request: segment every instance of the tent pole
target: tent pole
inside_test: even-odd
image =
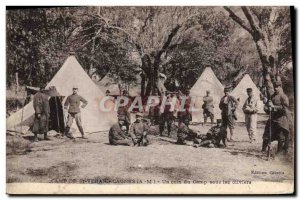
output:
[[[25,100],[24,101],[22,109],[21,120],[21,128],[20,131],[22,135],[22,130],[23,120],[23,116],[25,104]],[[25,90],[23,98],[24,100],[26,96],[27,90],[26,92],[26,87],[25,85]]]
[[[56,113],[57,121],[58,127],[58,131],[60,134],[60,127],[59,120],[58,111],[57,104],[57,100],[56,96],[54,97],[55,99]]]

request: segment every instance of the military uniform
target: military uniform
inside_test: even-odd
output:
[[[289,102],[288,98],[284,93],[282,90],[280,91],[276,93],[276,92],[271,96],[271,100],[274,106],[271,110],[271,113],[265,106],[265,111],[271,115],[271,120],[268,120],[264,131],[263,138],[263,142],[262,151],[265,151],[268,144],[268,142],[270,138],[270,130],[271,132],[271,141],[278,140],[278,152],[282,151],[283,149],[286,153],[287,152],[289,143],[289,125],[290,127],[288,115],[289,117]],[[277,85],[282,83],[274,83],[277,84]]]
[[[185,100],[183,107],[183,109],[181,108],[182,106],[182,102],[180,102],[179,110],[180,109],[177,113],[178,123],[178,124],[181,123],[185,123],[188,127],[191,120],[192,122],[192,115],[190,111],[191,99],[189,96],[184,96],[186,97],[181,99],[184,100]]]
[[[233,140],[233,136],[234,134],[233,132],[235,124],[235,120],[237,119],[235,111],[238,105],[238,101],[232,96],[228,95],[226,97],[226,95],[222,97],[219,104],[219,108],[221,109],[222,125],[226,130],[228,126],[230,130],[230,140]],[[224,92],[229,92],[229,88],[225,88]]]
[[[160,112],[161,98],[159,98],[159,104],[155,106],[151,106],[149,109],[149,118],[152,125],[156,125],[160,123]],[[153,95],[156,96],[156,94]]]
[[[203,97],[203,99],[204,103],[202,107],[203,108],[204,122],[205,124],[207,121],[208,116],[211,120],[211,123],[214,123],[214,112],[213,97],[211,96],[207,96]]]
[[[77,94],[73,94],[69,96],[68,96],[64,105],[65,108],[69,107],[68,110],[68,116],[67,125],[65,133],[68,135],[69,133],[70,128],[72,125],[74,119],[75,119],[77,126],[82,136],[84,137],[84,132],[82,127],[81,116],[81,112],[79,107],[81,102],[83,103],[83,107],[84,107],[89,103],[84,98]]]
[[[257,121],[258,102],[257,98],[253,97],[255,96],[251,96],[247,98],[244,104],[242,109],[245,115],[245,122],[246,126],[250,141],[256,140]]]
[[[142,120],[134,122],[132,125],[131,125],[129,133],[135,145],[142,146],[147,146],[149,144],[149,140],[147,138],[148,128],[149,128],[147,124]]]
[[[49,105],[48,96],[45,94],[39,91],[34,96],[33,101],[33,105],[35,112],[35,117],[33,125],[32,131],[35,135],[35,140],[37,140],[37,134],[44,134],[45,139],[47,139],[47,134],[49,126],[50,107]]]
[[[169,104],[164,106],[164,111],[165,112],[161,113],[160,118],[160,123],[159,127],[160,131],[160,134],[161,136],[164,130],[165,124],[166,122],[167,124],[168,137],[169,135],[170,137],[171,129],[174,119],[174,114],[172,110],[171,109],[171,104],[170,106]],[[168,99],[166,100],[170,102],[172,99],[172,97],[167,97]]]
[[[122,129],[119,123],[116,123],[110,128],[109,133],[109,143],[112,145],[121,145],[130,146],[131,144],[130,140],[127,139],[125,131],[123,130]]]
[[[118,112],[117,110],[118,118],[119,120],[123,120],[125,123],[125,125],[128,132],[129,130],[129,128],[131,121],[130,115],[129,108],[131,104],[132,103],[130,98],[128,97],[130,96],[126,96],[124,97],[128,98],[128,102],[127,105],[121,106],[118,107]]]
[[[216,125],[217,126],[213,126],[207,133],[206,136],[203,136],[199,138],[202,140],[198,146],[203,146],[213,148],[211,147],[219,146],[221,141],[222,141],[225,147],[227,146],[226,142],[227,138],[227,132],[225,128],[224,130],[224,127]]]
[[[179,123],[177,133],[177,140],[176,144],[182,145],[186,144],[185,141],[185,140],[189,141],[193,141],[194,143],[198,143],[197,137],[197,133],[192,130],[189,128],[188,127],[185,123]]]

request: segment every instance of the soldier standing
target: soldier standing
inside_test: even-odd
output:
[[[214,97],[210,96],[210,91],[208,90],[206,91],[206,95],[207,96],[203,97],[204,104],[202,105],[203,111],[204,121],[204,125],[207,121],[208,116],[211,120],[211,124],[215,123],[214,122],[214,111],[213,98]]]
[[[289,143],[289,118],[288,120],[289,112],[289,102],[288,98],[285,94],[282,89],[282,85],[281,81],[275,81],[274,84],[274,94],[272,95],[270,100],[265,107],[265,111],[270,114],[270,119],[272,119],[267,122],[264,132],[263,136],[263,140],[262,151],[265,152],[268,145],[269,141],[271,142],[275,140],[278,140],[278,147],[277,152],[279,153],[283,151],[287,154]],[[270,137],[271,134],[271,139]]]
[[[158,105],[150,107],[149,112],[149,117],[152,125],[156,125],[159,124],[160,112],[160,102]],[[158,94],[156,90],[153,94],[153,96],[158,96]]]
[[[179,99],[186,101],[184,102],[184,106],[183,110],[179,110],[177,114],[178,120],[178,124],[182,122],[183,124],[184,122],[186,126],[189,126],[190,121],[192,121],[192,115],[190,111],[191,98],[189,96],[189,91],[186,91],[185,94],[186,96],[184,98],[180,98],[179,96]],[[181,107],[181,104],[180,105]]]
[[[247,90],[248,97],[245,102],[242,109],[245,115],[245,122],[246,126],[250,141],[250,143],[254,142],[256,139],[257,120],[258,105],[258,101],[257,98],[254,97],[252,88],[247,88],[246,92]]]
[[[134,145],[143,146],[147,146],[149,143],[148,138],[147,140],[148,127],[142,119],[142,115],[141,113],[137,113],[136,116],[136,121],[131,125],[129,133],[133,141]]]
[[[131,141],[127,138],[125,122],[123,119],[119,119],[117,123],[112,126],[109,131],[109,143],[112,145],[120,145],[129,146],[131,145]]]
[[[33,101],[33,105],[35,112],[35,117],[32,130],[34,134],[34,141],[37,142],[38,140],[38,134],[44,134],[44,138],[45,140],[49,140],[49,137],[48,139],[47,134],[49,126],[50,108],[49,104],[48,97],[41,88],[34,96]]]
[[[167,93],[167,97],[166,97],[169,104],[165,105],[164,104],[164,108],[163,112],[160,116],[160,123],[159,127],[160,133],[160,135],[161,137],[164,130],[165,124],[166,122],[167,124],[168,137],[170,137],[171,129],[174,119],[173,110],[171,108],[172,99],[171,95],[167,92],[165,93]]]
[[[238,101],[232,96],[229,95],[230,89],[229,87],[226,87],[224,90],[225,95],[221,98],[220,102],[219,107],[221,110],[222,121],[222,125],[226,130],[228,126],[229,127],[230,133],[230,137],[229,141],[234,141],[233,137],[234,135],[234,130],[235,120],[237,119],[235,111],[238,105]]]
[[[87,139],[85,136],[82,125],[81,118],[81,112],[79,106],[80,106],[80,102],[82,102],[81,108],[85,108],[88,103],[84,98],[79,95],[78,94],[78,88],[77,86],[73,86],[73,94],[72,94],[68,96],[64,105],[64,109],[68,109],[68,116],[66,128],[65,133],[66,136],[70,138],[74,138],[71,133],[69,133],[71,125],[72,125],[73,121],[73,119],[75,119],[77,126],[80,132],[83,139]]]

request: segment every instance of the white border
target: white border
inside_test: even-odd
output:
[[[37,5],[41,6],[62,5],[104,5],[108,6],[119,5],[132,5],[145,6],[154,5],[167,6],[175,5],[186,6],[190,5],[205,6],[213,6],[234,5],[238,6],[243,5],[275,5],[279,6],[294,5],[297,10],[297,15],[299,16],[299,1],[293,0],[284,0],[286,1],[278,0],[269,1],[253,0],[242,1],[240,0],[229,0],[225,1],[215,0],[206,1],[188,0],[190,1],[174,0],[163,1],[161,0],[148,0],[144,1],[138,0],[111,0],[107,1],[87,0],[84,1],[80,0],[74,0],[70,1],[66,0],[54,0],[48,1],[44,0],[32,1],[2,0],[1,2],[0,23],[0,27],[3,29],[0,33],[1,40],[0,41],[0,60],[1,62],[0,73],[2,76],[0,80],[0,106],[0,127],[1,133],[0,139],[1,143],[0,148],[1,177],[0,186],[0,195],[1,199],[8,199],[9,197],[5,195],[6,181],[5,172],[6,174],[6,168],[5,164],[6,156],[6,137],[5,130],[6,114],[5,108],[6,100],[5,102],[6,94],[6,79],[5,81],[6,73],[6,41],[5,21],[6,15],[6,7],[11,5],[17,6],[22,5],[33,6]],[[297,34],[299,31],[299,19],[296,20]],[[58,199],[69,199],[73,197],[62,197]],[[299,136],[296,132],[297,136],[297,144],[299,144]],[[300,70],[297,70],[297,77],[299,77]],[[34,197],[24,197],[27,199],[31,199]],[[299,49],[296,56],[299,58]],[[262,197],[254,197],[257,199],[262,199]],[[298,117],[297,124],[299,124],[300,120]],[[299,96],[297,102],[299,108]],[[300,82],[296,79],[298,86]],[[298,49],[298,42],[295,48]],[[297,66],[296,62],[293,66]],[[298,193],[300,188],[297,188]],[[84,199],[81,197],[77,199]],[[297,88],[297,93],[299,92]]]

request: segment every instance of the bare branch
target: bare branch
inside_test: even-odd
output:
[[[241,7],[243,12],[247,19],[251,27],[254,32],[254,38],[258,39],[258,37],[260,37],[263,31],[261,29],[259,25],[259,22],[258,21],[254,19],[254,15],[248,7],[244,6]],[[258,34],[260,35],[257,35]]]
[[[248,26],[244,21],[245,20],[243,20],[232,11],[229,7],[225,6],[223,8],[229,13],[229,17],[233,19],[236,22],[243,28],[247,31],[252,35],[253,35],[253,30],[249,27]]]

